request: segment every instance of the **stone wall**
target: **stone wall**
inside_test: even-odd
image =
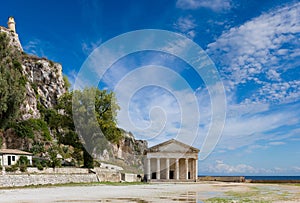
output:
[[[101,182],[121,182],[121,174],[119,171],[109,170],[110,169],[95,168],[91,170],[91,173],[89,173],[89,169],[73,168],[54,168],[56,169],[48,168],[40,171],[35,168],[28,168],[28,171],[25,173],[16,172],[18,173],[5,173],[4,175],[0,175],[0,187],[13,187],[18,186],[39,185],[56,184],[73,183],[78,183]]]
[[[26,174],[21,174],[19,175],[1,175],[0,178],[0,187],[14,187],[18,186],[39,185],[53,184],[74,183],[81,183],[98,182],[97,175],[95,174],[46,174],[40,175],[36,174],[32,174],[24,175]]]
[[[127,182],[140,182],[141,180],[141,176],[137,175],[138,174],[126,173],[122,173],[121,176],[121,180]]]
[[[113,171],[108,169],[94,168],[94,170],[97,175],[98,181],[101,182],[120,182],[121,180],[121,173],[118,171]]]
[[[207,176],[203,177],[198,177],[198,181],[213,181],[230,182],[245,182],[245,177],[243,176]]]
[[[83,168],[74,168],[70,167],[56,168],[45,168],[42,170],[38,170],[37,168],[33,167],[28,167],[27,170],[28,173],[33,174],[31,173],[44,174],[87,174],[89,173],[89,169]]]

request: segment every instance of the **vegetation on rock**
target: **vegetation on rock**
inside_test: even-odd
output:
[[[37,167],[41,170],[45,167],[59,167],[62,165],[92,168],[95,162],[91,154],[95,153],[101,156],[105,151],[111,156],[115,156],[112,151],[114,146],[120,147],[121,150],[125,149],[133,156],[128,158],[130,162],[135,162],[135,152],[142,155],[142,151],[134,140],[125,136],[126,132],[117,127],[117,123],[116,118],[119,107],[117,104],[114,93],[96,88],[87,88],[80,91],[78,90],[68,91],[70,84],[67,77],[60,74],[61,66],[58,64],[46,59],[21,53],[17,48],[11,45],[8,36],[4,33],[0,33],[0,149],[2,145],[2,141],[9,149],[10,146],[32,152],[36,158],[33,159],[33,166]],[[15,166],[8,167],[8,171],[15,171],[19,167],[22,171],[26,171],[28,163],[22,158],[19,163]],[[99,126],[102,133],[95,133]],[[78,120],[75,129],[74,117]],[[123,148],[121,147],[126,141],[127,145]]]
[[[18,118],[20,106],[25,98],[25,93],[24,95],[25,89],[26,79],[22,73],[21,58],[21,54],[14,46],[10,46],[8,36],[4,33],[0,33],[0,94],[0,128],[4,128],[9,122],[13,121]]]

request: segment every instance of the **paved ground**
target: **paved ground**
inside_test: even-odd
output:
[[[156,184],[134,185],[123,185],[113,186],[109,185],[54,187],[11,189],[4,189],[0,190],[0,203],[13,203],[20,202],[24,203],[33,202],[104,202],[137,202],[141,203],[152,202],[234,202],[300,202],[300,186],[294,185],[238,183],[227,183],[205,182],[200,183],[182,184]]]

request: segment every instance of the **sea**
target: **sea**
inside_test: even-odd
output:
[[[238,175],[234,175],[234,177],[238,177],[241,176],[246,178],[244,179],[251,180],[249,179],[254,180],[295,180],[300,181],[300,176],[250,176]],[[226,174],[225,176],[223,175],[224,176],[216,175],[201,175],[197,177],[213,176],[220,177],[226,177]]]
[[[300,180],[300,176],[245,176],[244,175],[245,179],[258,180]]]

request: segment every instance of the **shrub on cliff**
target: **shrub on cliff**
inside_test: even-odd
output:
[[[21,60],[20,55],[21,53],[15,48],[9,44],[9,40],[5,33],[0,33],[0,128],[5,128],[6,124],[16,119],[19,113],[20,107],[25,97],[25,89],[26,79],[22,72]]]

